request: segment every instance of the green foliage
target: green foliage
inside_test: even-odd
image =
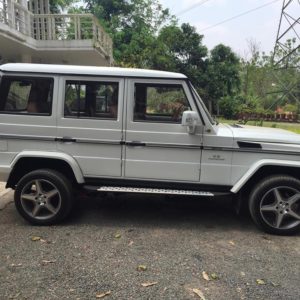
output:
[[[222,44],[220,44],[213,48],[207,61],[207,68],[205,73],[206,77],[206,94],[209,101],[217,106],[217,114],[219,114],[218,106],[219,107],[218,101],[223,97],[238,95],[240,87],[239,69],[240,67],[239,59],[231,49],[231,48],[226,46]]]
[[[80,0],[49,0],[50,10],[51,13],[56,14],[60,13],[66,9],[70,7],[74,4]]]
[[[206,64],[206,58],[208,51],[206,47],[202,43],[203,36],[198,34],[195,28],[188,24],[182,24],[180,27],[175,24],[171,24],[162,28],[158,35],[157,44],[162,51],[159,56],[154,56],[152,67],[158,69],[184,73],[192,82],[197,89],[203,89],[206,84],[205,74]]]
[[[259,99],[260,105],[265,111],[272,112],[279,106],[283,107],[287,104],[291,104],[295,105],[300,100],[300,68],[295,67],[299,65],[300,57],[300,48],[288,60],[283,62],[279,67],[282,67],[288,65],[294,68],[285,68],[274,70],[272,65],[273,53],[267,54],[257,51],[252,51],[252,56],[249,60],[241,59],[241,65],[240,74],[242,85],[242,93],[245,98],[251,97],[255,97]],[[291,49],[296,47],[296,40],[287,40],[284,46],[287,49]],[[281,49],[276,49],[275,61],[278,61],[284,54]],[[252,44],[252,49],[258,47]]]
[[[117,64],[121,66],[133,67],[152,68],[154,57],[158,57],[157,60],[160,60],[159,56],[162,56],[165,49],[161,45],[157,46],[157,35],[159,30],[164,23],[172,22],[173,18],[167,9],[163,9],[158,0],[133,0],[129,1],[121,0],[86,0],[88,10],[96,15],[101,23],[112,36],[114,44],[114,57]]]
[[[226,97],[222,97],[219,102],[220,108],[220,110],[225,118],[230,119],[235,118],[236,116],[240,111],[241,105],[242,107],[243,100],[241,96],[224,96]]]
[[[203,42],[203,35],[198,34],[195,28],[189,24],[178,25],[176,18],[170,14],[168,9],[164,9],[158,0],[84,0],[87,9],[80,8],[77,12],[83,11],[94,13],[108,33],[112,36],[115,64],[120,66],[146,68],[180,72],[187,75],[212,112],[232,117],[236,112],[261,113],[272,112],[279,106],[290,104],[294,105],[300,97],[300,75],[299,68],[278,71],[275,77],[272,68],[272,54],[261,53],[254,41],[248,42],[251,54],[250,59],[241,59],[233,52],[231,48],[221,44],[217,46],[209,52]],[[300,48],[287,60],[283,60],[280,66],[291,65],[296,66],[300,61]],[[66,7],[74,0],[51,0],[55,7]],[[287,40],[285,47],[290,50],[295,47],[295,40]],[[292,86],[293,92],[282,98],[282,93]],[[276,49],[275,60],[283,55],[282,50]]]
[[[290,103],[286,104],[283,108],[284,112],[286,112],[297,113],[298,111],[298,106],[294,104],[288,104]]]

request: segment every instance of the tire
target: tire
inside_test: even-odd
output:
[[[68,216],[73,205],[73,199],[72,186],[69,180],[62,174],[54,170],[46,169],[39,169],[31,172],[21,178],[16,187],[14,196],[15,206],[22,217],[30,223],[36,225],[50,225],[58,223]]]
[[[271,176],[264,179],[255,186],[249,198],[249,209],[253,220],[259,228],[268,233],[280,235],[290,235],[300,231],[300,180],[290,176],[284,175],[274,175],[276,176]]]

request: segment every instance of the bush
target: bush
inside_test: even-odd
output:
[[[225,118],[230,119],[235,118],[239,111],[242,103],[242,98],[239,96],[225,96],[227,97],[222,97],[219,103],[220,110],[220,114],[222,114]]]

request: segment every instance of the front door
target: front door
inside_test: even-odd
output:
[[[60,96],[63,100],[58,112],[58,127],[57,131],[58,141],[58,149],[69,154],[76,159],[85,177],[121,177],[122,164],[122,140],[123,136],[122,125],[123,98],[124,88],[124,79],[111,78],[77,77],[62,77],[60,80]]]
[[[125,160],[124,177],[129,178],[169,181],[199,182],[200,176],[200,166],[201,154],[202,134],[201,130],[203,126],[198,127],[194,134],[189,134],[184,126],[181,125],[181,119],[183,111],[188,110],[192,110],[197,111],[195,105],[191,99],[191,95],[188,87],[185,81],[178,80],[136,79],[131,79],[127,81],[128,88],[127,91],[127,114],[125,144]]]

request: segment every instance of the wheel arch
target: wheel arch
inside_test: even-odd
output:
[[[270,160],[262,160],[257,162],[249,168],[247,172],[237,181],[231,189],[232,193],[236,194],[252,186],[261,179],[268,176],[281,174],[285,175],[289,175],[294,177],[300,179],[300,162],[296,161]]]
[[[9,177],[7,181],[6,187],[14,188],[15,186],[22,176],[31,171],[44,168],[57,170],[69,178],[74,182],[78,184],[84,183],[84,178],[81,170],[78,164],[75,159],[67,154],[63,153],[53,152],[29,151],[25,151],[20,153],[15,157],[10,166],[11,171]]]

